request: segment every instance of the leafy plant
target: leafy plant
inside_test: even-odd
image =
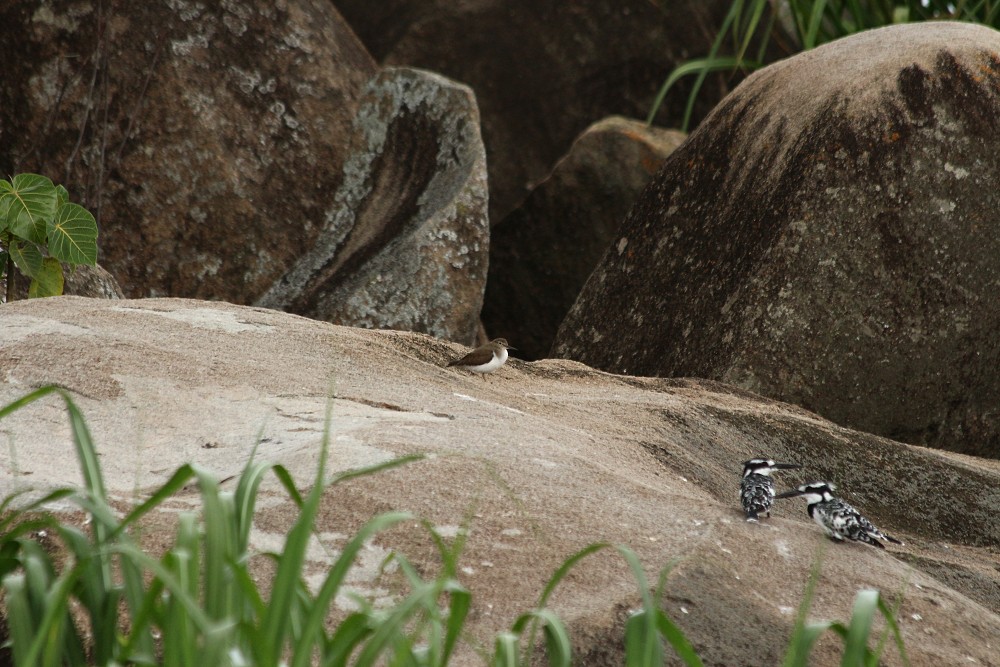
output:
[[[83,207],[70,201],[65,187],[55,185],[47,177],[35,174],[18,174],[10,180],[0,179],[0,271],[6,279],[6,297],[8,302],[16,298],[14,266],[31,280],[28,297],[55,296],[63,293],[64,276],[61,263],[95,265],[97,254],[97,224],[92,214]]]
[[[810,654],[815,643],[822,634],[831,630],[845,642],[840,667],[878,667],[890,630],[893,635],[900,655],[904,665],[910,665],[896,618],[901,598],[895,609],[890,609],[878,591],[869,589],[861,590],[856,594],[851,617],[847,623],[824,621],[808,623],[806,619],[819,577],[822,552],[815,559],[786,654],[782,667],[808,667]],[[868,646],[876,610],[882,614],[886,622],[886,627],[874,651]]]
[[[1000,28],[1000,1],[994,0],[733,0],[720,28],[706,56],[682,63],[671,72],[658,92],[646,121],[651,124],[668,92],[679,79],[691,75],[697,76],[688,98],[681,129],[688,130],[695,101],[707,76],[718,71],[754,70],[763,66],[769,47],[776,46],[779,52],[789,55],[861,31],[893,24],[934,20],[961,20]],[[755,57],[747,56],[756,41]]]

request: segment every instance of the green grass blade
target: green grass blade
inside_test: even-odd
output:
[[[203,594],[205,611],[213,620],[221,621],[234,614],[236,605],[233,596],[235,589],[228,564],[243,555],[236,553],[235,510],[232,494],[223,494],[214,475],[195,466],[195,471],[198,478],[202,501],[204,578]]]
[[[653,598],[643,567],[634,551],[622,545],[616,545],[616,548],[628,564],[637,583],[642,601],[642,611],[628,620],[633,629],[625,638],[633,640],[626,643],[626,659],[628,667],[638,667],[656,664],[662,661],[662,650],[656,630],[656,615],[659,610]],[[636,625],[641,622],[641,629]],[[639,652],[633,654],[630,650]]]
[[[260,486],[266,473],[273,469],[274,465],[264,462],[256,462],[250,461],[240,475],[235,495],[238,544],[236,548],[240,551],[247,551],[249,544],[249,538],[252,527],[254,512]]]
[[[818,634],[807,630],[806,621],[820,576],[820,569],[825,546],[821,544],[814,559],[803,597],[798,609],[790,642],[783,663],[783,667],[808,667],[808,658]]]
[[[875,613],[878,609],[879,593],[874,590],[862,590],[856,594],[847,636],[845,640],[845,648],[841,663],[842,667],[863,667],[867,661],[868,647],[868,642]]]
[[[559,583],[574,566],[582,559],[598,551],[613,546],[609,543],[594,543],[580,550],[565,560],[562,564],[550,578],[546,585],[540,598],[537,607],[540,609],[545,607],[551,594]]]
[[[471,606],[471,593],[456,581],[452,580],[447,582],[444,588],[449,595],[449,611],[445,629],[445,634],[442,651],[440,665],[446,665],[450,659],[461,633]]]
[[[195,474],[194,470],[189,464],[185,464],[175,470],[171,477],[148,498],[138,506],[129,511],[127,515],[120,521],[118,526],[110,533],[109,538],[115,538],[123,531],[135,523],[149,512],[158,507],[166,500],[182,489]]]
[[[30,489],[23,489],[8,495],[0,505],[0,542],[6,540],[13,524],[22,520],[25,515],[48,504],[67,498],[75,493],[73,489],[61,488],[52,491],[37,499],[15,509],[11,507],[16,499],[26,493],[30,492]],[[52,523],[51,519],[46,519],[46,523]]]
[[[537,609],[544,609],[552,593],[558,584],[577,563],[584,558],[598,551],[613,546],[609,543],[594,543],[584,548],[567,558],[550,578],[542,592],[537,605]],[[521,618],[531,618],[531,628],[529,633],[528,644],[525,648],[526,653],[532,651],[535,643],[539,619],[538,617],[528,615]],[[530,662],[525,655],[525,663]]]
[[[5,576],[2,581],[5,597],[7,629],[15,665],[23,666],[31,664],[28,659],[32,644],[32,639],[38,637],[36,626],[31,610],[31,604],[28,598],[28,589],[25,576],[22,572]]]
[[[380,621],[358,655],[354,664],[358,667],[366,667],[377,664],[379,658],[387,648],[393,645],[397,637],[405,635],[407,623],[416,611],[425,606],[429,602],[433,604],[436,600],[438,591],[437,587],[433,582],[424,584],[418,587],[406,598],[392,609],[388,616]]]
[[[572,663],[572,651],[568,633],[564,624],[555,613],[548,609],[540,609],[533,613],[543,621],[543,629],[546,642],[549,665],[556,667],[570,667]]]
[[[761,19],[765,10],[770,6],[769,0],[752,0],[752,10],[749,18],[743,29],[744,31],[742,42],[739,46],[736,57],[737,61],[742,61],[760,24]],[[764,35],[765,42],[770,32],[768,30]]]
[[[898,611],[902,603],[902,598],[901,596],[895,608],[889,609],[882,598],[880,597],[878,603],[879,609],[893,635],[902,661],[905,667],[909,667],[910,663],[906,652],[905,647],[899,626],[897,621]],[[876,657],[880,657],[882,651],[880,647]]]
[[[803,43],[803,49],[808,50],[814,48],[817,44],[817,38],[821,25],[826,4],[826,0],[813,0],[807,29]]]
[[[354,650],[368,637],[372,634],[372,630],[369,615],[361,613],[353,613],[340,623],[330,640],[325,647],[323,659],[321,663],[322,667],[344,667]]]
[[[520,667],[522,663],[520,659],[520,636],[514,633],[505,631],[500,633],[495,637],[494,648],[494,652],[490,667]]]
[[[13,401],[0,409],[0,420],[12,413],[50,394],[61,391],[61,388],[56,385],[46,385],[27,394]]]
[[[324,479],[329,452],[330,427],[333,403],[332,398],[327,404],[324,429],[316,475],[313,486],[301,505],[300,514],[288,535],[273,583],[270,600],[255,644],[255,655],[265,664],[277,664],[287,639],[286,634],[290,622],[294,621],[293,611],[309,539],[325,486]],[[280,476],[279,468],[275,467],[275,474]]]
[[[21,602],[29,606],[28,616],[18,620],[19,630],[23,632],[26,623],[30,624],[32,634],[18,636],[13,633],[14,625],[10,626],[12,644],[22,643],[27,646],[19,665],[42,665],[53,660],[53,654],[45,650],[64,646],[62,635],[68,621],[69,598],[81,569],[79,564],[59,577],[54,582],[48,581],[48,573],[44,573],[43,555],[26,561],[24,577],[26,595]],[[4,585],[8,592],[8,609],[10,610],[11,586],[5,580]]]
[[[426,457],[421,454],[414,454],[401,457],[369,466],[353,469],[338,473],[332,477],[329,483],[332,485],[351,479],[358,477],[371,475],[383,471],[401,466],[406,464],[424,459]]]
[[[272,469],[273,473],[281,484],[292,501],[301,510],[305,501],[298,489],[291,475],[285,467],[279,464],[275,464]]]
[[[638,611],[628,618],[625,625],[625,667],[650,667],[663,664],[664,657],[659,636],[654,632],[650,635],[647,619],[648,615],[646,611]]]
[[[664,612],[658,611],[656,618],[657,628],[659,632],[666,640],[670,645],[674,651],[687,667],[702,667],[703,665],[693,646],[683,633],[669,618]]]
[[[325,580],[307,612],[298,646],[295,647],[295,652],[291,663],[292,667],[303,667],[309,664],[312,649],[322,629],[331,604],[362,547],[374,535],[412,517],[409,513],[393,512],[379,515],[368,521],[345,545],[336,561],[329,571]]]

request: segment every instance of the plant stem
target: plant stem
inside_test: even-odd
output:
[[[9,303],[15,300],[16,286],[16,276],[15,267],[12,256],[8,252],[6,271],[6,302]]]

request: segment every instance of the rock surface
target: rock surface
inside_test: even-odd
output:
[[[663,608],[686,633],[705,662],[733,667],[779,664],[817,547],[826,546],[811,619],[846,619],[858,589],[876,587],[892,598],[903,593],[898,619],[912,665],[997,664],[1000,629],[1000,463],[906,445],[839,427],[805,411],[717,383],[614,376],[563,359],[529,363],[512,360],[486,380],[443,366],[459,347],[418,334],[343,328],[270,310],[179,299],[109,301],[62,297],[0,305],[0,401],[4,404],[43,383],[58,382],[73,390],[91,426],[111,493],[127,504],[165,481],[178,465],[192,461],[226,477],[237,474],[260,436],[257,457],[285,464],[300,484],[312,480],[331,383],[334,387],[330,472],[418,452],[428,458],[374,477],[358,478],[328,490],[316,531],[333,552],[364,520],[385,509],[410,509],[450,535],[468,519],[469,538],[461,558],[462,579],[474,595],[467,640],[485,643],[535,603],[547,579],[570,554],[597,540],[633,546],[650,574],[677,556]],[[862,545],[828,545],[799,503],[778,506],[771,521],[747,525],[736,503],[740,462],[759,452],[805,464],[805,471],[780,477],[779,487],[819,477],[832,480],[877,523],[907,543],[882,552]],[[623,561],[606,551],[588,558],[557,589],[551,604],[571,626],[580,665],[621,664],[621,626],[638,599],[635,585]],[[13,447],[0,448],[0,492],[78,481],[64,410],[54,400],[17,411],[0,424]],[[385,601],[392,587],[370,578],[390,549],[400,549],[420,568],[434,569],[436,548],[416,522],[378,536],[362,554],[349,582],[359,591]],[[290,526],[295,509],[273,477],[265,483],[252,539],[257,548],[277,548]],[[175,509],[189,509],[198,492],[188,488],[164,514],[157,543],[171,539]],[[838,638],[820,641],[815,664],[838,663]],[[327,554],[316,548],[309,563],[310,573],[325,573]],[[479,657],[465,645],[455,664],[482,664]],[[902,662],[890,646],[884,664]]]
[[[708,52],[711,40],[730,3],[719,0],[685,0],[659,4],[645,0],[594,0],[584,3],[559,0],[378,0],[333,0],[374,56],[383,64],[413,66],[435,71],[473,87],[482,116],[482,133],[487,148],[490,186],[490,219],[495,225],[543,178],[581,132],[592,123],[611,114],[645,118],[660,86],[677,63]],[[657,120],[660,126],[679,125],[691,78],[686,79],[672,93]],[[709,79],[698,109],[700,119],[721,96],[722,84]]]
[[[623,374],[711,377],[811,409],[840,424],[910,442],[1000,458],[1000,373],[1000,311],[995,307],[1000,275],[1000,237],[995,232],[1000,189],[1000,33],[973,24],[937,22],[896,26],[858,34],[773,65],[751,75],[671,157],[638,202],[560,328],[552,353]]]
[[[491,230],[490,261],[482,319],[489,336],[501,336],[515,342],[520,357],[531,361],[547,356],[559,325],[613,238],[633,202],[668,155],[686,138],[684,133],[647,126],[644,122],[611,116],[590,126],[523,203]]]
[[[0,57],[6,65],[0,96],[0,172],[34,171],[51,176],[97,216],[101,230],[101,260],[131,296],[195,296],[247,303],[259,296],[314,241],[341,182],[345,145],[360,90],[376,71],[375,63],[327,0],[299,0],[202,3],[191,1],[112,3],[25,0],[0,8]]]
[[[339,324],[418,331],[458,342],[472,343],[476,335],[486,279],[489,247],[488,198],[485,154],[479,132],[479,117],[472,90],[434,74],[406,68],[386,68],[367,85],[355,123],[342,185],[336,194],[315,243],[256,303]]]

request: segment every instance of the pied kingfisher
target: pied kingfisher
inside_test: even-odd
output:
[[[773,498],[775,497],[774,484],[770,474],[776,470],[801,468],[798,464],[777,463],[773,460],[761,458],[755,458],[744,462],[740,491],[741,502],[748,521],[758,521],[760,512],[769,517]]]
[[[884,549],[884,545],[878,540],[883,540],[902,545],[900,541],[881,531],[849,504],[833,495],[834,486],[826,482],[814,482],[774,496],[778,498],[785,498],[799,496],[805,497],[808,503],[808,513],[818,525],[822,527],[828,536],[837,541],[849,540],[863,542]]]

